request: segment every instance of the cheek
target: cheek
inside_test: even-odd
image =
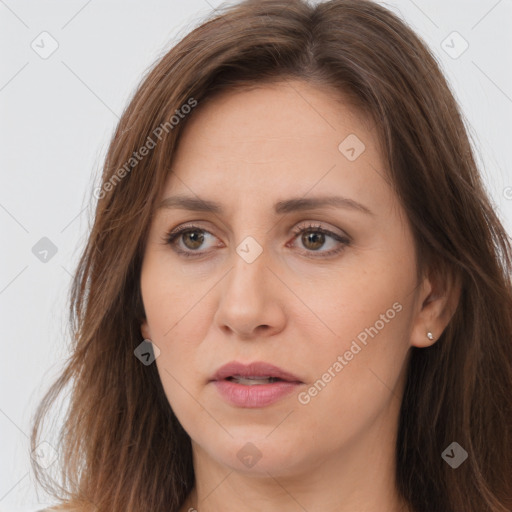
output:
[[[334,272],[315,276],[314,283],[304,281],[299,283],[294,290],[306,306],[300,310],[296,305],[291,322],[303,322],[304,326],[316,326],[316,336],[312,339],[315,344],[328,352],[349,350],[352,340],[357,339],[363,343],[370,339],[390,339],[397,341],[404,338],[401,326],[406,317],[403,312],[412,298],[415,285],[413,260],[398,262],[393,254],[382,252],[379,260],[372,254],[353,257],[345,261],[343,267]],[[384,348],[390,343],[382,343]]]
[[[188,315],[176,314],[176,309],[171,302],[161,302],[158,307],[167,307],[172,312],[168,314],[154,315],[154,322],[151,326],[159,332],[153,339],[160,349],[160,355],[155,361],[162,386],[168,401],[180,423],[185,426],[187,432],[195,432],[196,428],[199,434],[203,429],[210,430],[213,426],[208,423],[208,418],[204,417],[205,409],[200,403],[201,399],[201,391],[204,384],[204,378],[198,371],[201,361],[198,357],[200,353],[198,347],[205,334],[203,327],[192,320],[191,311]],[[189,307],[183,310],[188,311]]]
[[[160,353],[156,360],[157,367],[164,390],[170,402],[174,405],[175,400],[180,400],[180,389],[188,389],[188,383],[195,374],[194,370],[195,364],[194,360],[196,340],[200,340],[203,334],[199,323],[191,321],[199,304],[201,294],[197,291],[200,286],[191,287],[191,283],[179,276],[175,266],[171,265],[165,256],[161,254],[150,254],[145,257],[141,273],[141,291],[151,340],[158,348]]]
[[[388,300],[380,300],[375,303],[366,303],[364,308],[358,306],[352,301],[349,307],[339,310],[337,318],[330,319],[330,325],[335,333],[315,340],[306,351],[300,350],[307,359],[312,382],[319,382],[315,389],[311,389],[311,397],[324,392],[327,387],[336,392],[336,402],[345,406],[352,403],[360,409],[362,401],[379,395],[379,391],[387,393],[386,388],[393,388],[398,378],[408,350],[408,334],[410,327],[407,312],[408,304],[395,300],[397,296],[389,296]],[[323,398],[328,399],[330,393],[326,393]]]
[[[359,428],[390,404],[390,400],[400,401],[400,391],[397,387],[401,379],[409,348],[409,337],[415,285],[415,267],[413,258],[403,259],[397,263],[396,255],[381,253],[382,259],[362,260],[352,266],[348,264],[339,275],[336,282],[331,282],[319,287],[314,295],[310,294],[308,304],[322,321],[316,324],[322,326],[322,336],[318,336],[303,353],[308,362],[311,384],[299,398],[299,402],[305,406],[305,414],[316,417],[315,422],[325,421],[325,425],[332,425],[332,414],[341,421],[357,421]],[[337,429],[333,425],[333,435]]]
[[[315,445],[327,449],[334,444],[339,447],[348,444],[373,424],[380,422],[383,432],[389,432],[386,425],[398,411],[401,401],[401,391],[408,351],[407,335],[409,327],[406,304],[393,300],[395,296],[389,296],[387,300],[373,304],[366,309],[353,308],[340,314],[337,325],[340,335],[312,346],[303,356],[307,358],[311,378],[306,387],[297,396],[298,409],[296,417],[301,419],[297,428],[308,426],[307,430],[314,438]]]
[[[141,272],[141,291],[147,320],[153,341],[160,340],[166,344],[170,343],[178,330],[183,330],[185,323],[189,329],[191,325],[189,318],[194,317],[201,308],[201,303],[205,294],[212,285],[211,278],[203,271],[203,275],[196,273],[192,277],[185,274],[182,267],[166,253],[169,249],[165,248],[161,251],[154,249],[145,257]],[[188,339],[193,340],[193,336],[187,335]]]

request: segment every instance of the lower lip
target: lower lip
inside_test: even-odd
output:
[[[267,406],[277,401],[296,390],[301,384],[297,382],[279,381],[267,384],[249,385],[240,384],[227,380],[221,380],[219,381],[213,381],[221,395],[229,402],[235,406],[249,408],[257,408]]]

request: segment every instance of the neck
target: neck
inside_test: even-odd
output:
[[[249,471],[240,472],[213,459],[198,445],[193,442],[194,462],[196,485],[179,512],[254,512],[264,510],[268,512],[290,512],[320,510],[324,512],[410,512],[409,508],[399,495],[395,486],[395,458],[396,424],[387,418],[380,418],[365,432],[360,432],[358,436],[342,447],[327,454],[315,454],[315,458],[303,458],[298,466],[285,470],[276,466],[274,470],[257,470],[258,464]]]

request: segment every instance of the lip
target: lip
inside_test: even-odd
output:
[[[271,377],[278,378],[284,381],[302,383],[302,381],[296,376],[276,366],[269,363],[259,361],[246,364],[241,363],[236,361],[232,361],[219,368],[213,376],[211,380],[218,381],[234,376],[249,377]]]
[[[215,385],[221,396],[229,403],[238,407],[249,408],[260,408],[273,404],[296,390],[300,385],[304,384],[298,377],[280,368],[265,362],[254,362],[246,365],[239,362],[233,361],[223,366],[215,373],[210,382]],[[240,384],[226,379],[233,376],[248,377],[271,377],[283,379],[272,383],[252,385]]]

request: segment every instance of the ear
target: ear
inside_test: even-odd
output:
[[[144,319],[141,323],[141,333],[144,339],[147,339],[151,340],[151,334],[147,321],[147,319]]]
[[[419,288],[416,316],[413,323],[413,328],[411,334],[411,345],[416,347],[423,348],[433,345],[440,337],[449,323],[457,308],[460,299],[461,291],[461,282],[460,275],[454,271],[437,269],[431,271],[423,279]],[[429,339],[427,333],[432,333],[434,339]]]

